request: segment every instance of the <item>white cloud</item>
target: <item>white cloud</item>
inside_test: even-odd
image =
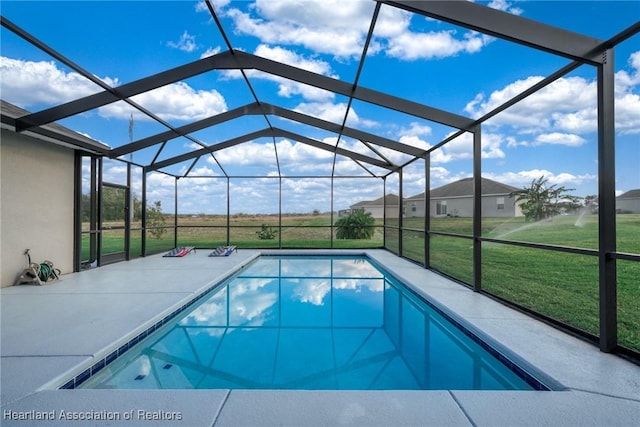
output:
[[[413,147],[420,148],[426,150],[432,146],[429,143],[419,137],[420,136],[413,134],[415,135],[403,135],[399,138],[399,142]]]
[[[423,136],[430,136],[432,133],[432,129],[430,126],[416,122],[411,122],[409,127],[401,129],[399,132],[400,135]]]
[[[184,51],[190,53],[196,50],[198,47],[195,41],[195,36],[191,35],[185,30],[177,42],[171,41],[167,42],[167,46]]]
[[[464,133],[438,149],[431,152],[431,163],[446,163],[458,160],[467,159],[472,159],[473,155],[473,136],[469,133]],[[508,141],[502,134],[488,133],[486,132],[482,134],[481,142],[481,155],[483,159],[489,159],[504,158],[505,154],[501,148],[503,142]],[[405,135],[400,138],[400,142],[420,148],[427,149],[431,148],[431,144],[414,135]]]
[[[0,60],[0,90],[4,99],[24,108],[35,105],[46,104],[59,104],[102,91],[100,87],[75,72],[67,72],[61,69],[52,61],[26,61],[2,56]],[[107,77],[101,79],[110,86],[118,86],[119,80]]]
[[[192,169],[189,173],[190,176],[206,177],[209,176],[221,176],[218,169],[215,170],[207,166],[201,166]],[[208,190],[211,182],[208,178],[191,178],[189,181],[195,186],[203,190]],[[187,172],[188,168],[185,166],[181,171],[182,175]],[[205,186],[204,188],[200,186]]]
[[[165,120],[191,121],[203,119],[218,114],[227,110],[226,102],[223,96],[215,90],[196,90],[183,82],[178,82],[132,97],[132,100],[153,112],[161,118]],[[127,118],[132,111],[137,120],[151,120],[146,116],[141,114],[124,102],[118,102],[99,108],[99,114],[104,117]]]
[[[215,47],[210,47],[205,50],[200,56],[200,60],[201,59],[208,57],[213,56],[221,52],[221,47],[219,46]]]
[[[264,43],[286,45],[300,45],[317,53],[333,55],[338,58],[356,58],[361,56],[373,13],[374,2],[329,0],[321,2],[305,2],[303,8],[297,0],[258,0],[248,13],[237,9],[230,9],[225,13],[234,21],[236,32],[257,37]],[[418,32],[411,30],[412,19],[422,19],[422,17],[394,7],[383,5],[377,21],[373,39],[369,47],[369,54],[382,53],[403,60],[409,60],[442,58],[463,53],[476,53],[493,39],[472,31],[466,31],[459,35],[454,30],[445,30]],[[495,8],[509,8],[509,2],[496,1]]]
[[[524,170],[517,172],[508,172],[499,174],[489,173],[483,173],[483,177],[491,179],[517,187],[522,187],[529,186],[532,181],[544,176],[550,185],[568,186],[581,185],[587,183],[593,183],[597,182],[597,175],[587,173],[580,175],[576,175],[565,172],[557,173],[544,169],[532,169],[530,170]]]
[[[627,62],[630,68],[630,72],[623,70],[618,71],[615,76],[615,88],[616,98],[615,102],[616,126],[616,130],[622,134],[636,134],[640,133],[640,103],[640,96],[637,92],[637,87],[640,83],[640,50],[631,54]]]
[[[615,106],[616,122],[616,130],[622,134],[640,134],[640,94],[628,93],[617,98]]]
[[[336,78],[338,77],[333,75],[330,64],[325,61],[305,58],[291,50],[276,46],[277,47],[272,47],[265,44],[260,44],[255,51],[255,55],[259,56],[316,73],[325,75]]]
[[[256,48],[255,55],[269,59],[319,74],[325,75],[334,78],[339,78],[332,71],[329,63],[321,60],[306,58],[290,50],[285,49],[281,47],[272,47],[262,44]],[[284,97],[288,98],[296,95],[300,95],[309,100],[320,101],[330,100],[334,98],[334,93],[318,88],[266,73],[253,71],[247,71],[247,76],[266,79],[276,82],[279,86],[278,95]]]
[[[302,175],[320,173],[324,175],[330,175],[334,157],[333,152],[310,146],[306,144],[285,139],[278,139],[274,147],[272,142],[264,143],[250,141],[216,152],[215,156],[225,170],[234,170],[242,167],[245,173],[249,173],[248,167],[256,168],[256,173],[263,176],[269,174],[277,176],[277,166],[279,162],[283,175],[291,174]],[[335,146],[335,138],[331,137],[321,141],[331,146]],[[349,162],[357,167],[353,161],[339,157],[339,161],[345,161],[345,168]],[[212,165],[216,162],[209,156],[206,161]],[[278,156],[276,160],[276,149]]]
[[[550,144],[557,145],[564,145],[574,147],[580,146],[585,144],[586,140],[577,135],[573,134],[568,134],[556,132],[541,134],[536,137],[534,145]]]
[[[501,147],[504,141],[506,140],[508,144],[509,139],[504,137],[504,135],[491,133],[487,132],[481,135],[482,141],[481,147],[482,159],[489,159],[504,158],[506,154],[502,151]]]
[[[389,39],[386,54],[403,60],[412,61],[420,59],[434,59],[454,56],[460,53],[475,53],[481,50],[481,48],[489,42],[490,38],[479,34],[467,33],[461,38],[456,38],[456,32],[452,30],[448,31],[433,31],[426,33],[419,33],[411,32],[407,30],[400,34],[394,37]]]
[[[286,174],[297,174],[302,175],[319,173],[326,175],[330,174],[334,158],[334,154],[330,151],[317,148],[298,142],[293,142],[286,139],[282,139],[276,143],[280,163],[283,170]]]
[[[430,168],[430,174],[431,180],[437,182],[441,182],[446,180],[450,180],[450,171],[447,169],[441,166],[434,166]]]
[[[522,134],[573,134],[566,145],[577,146],[583,144],[578,135],[593,133],[597,128],[597,82],[593,79],[575,76],[561,78],[539,91],[487,121],[487,125],[500,126],[510,126]],[[640,51],[631,54],[628,63],[632,71],[620,70],[615,75],[615,116],[617,132],[624,134],[640,133],[640,96],[637,92],[637,87],[640,82]],[[539,76],[532,76],[516,81],[486,96],[480,93],[466,105],[465,111],[475,118],[481,117],[543,79]],[[554,143],[547,135],[537,139],[539,143]]]
[[[253,141],[249,141],[244,143],[218,151],[214,154],[223,167],[227,165],[240,166],[271,167],[276,168],[277,166],[273,143],[260,143]],[[210,157],[206,160],[211,163],[216,162]]]
[[[258,56],[283,63],[288,65],[333,78],[339,78],[333,72],[329,63],[318,59],[307,58],[293,51],[280,47],[274,47],[263,44],[260,44],[253,53]],[[274,82],[278,84],[278,95],[282,97],[288,98],[299,95],[308,100],[319,102],[325,102],[334,99],[335,93],[326,90],[301,83],[257,70],[245,70],[245,73],[249,78],[266,80]],[[239,70],[228,70],[222,72],[223,78],[232,79],[239,79],[243,77]]]
[[[510,13],[515,15],[519,15],[523,13],[522,9],[519,8],[513,5],[513,3],[506,0],[492,0],[487,6],[491,8],[499,10]]]
[[[347,103],[339,103],[335,104],[330,102],[312,102],[308,103],[300,103],[293,110],[310,116],[315,117],[341,125],[344,119],[347,107]],[[353,108],[350,108],[347,120],[346,125],[352,127],[363,127],[368,128],[377,127],[378,123],[371,120],[361,119]]]
[[[321,103],[316,102],[312,103],[301,103],[293,110],[310,116],[315,117],[338,124],[342,124],[346,112],[347,104],[343,103],[334,104],[332,103]],[[349,117],[354,117],[351,113]],[[356,119],[351,119],[352,121]]]
[[[615,82],[617,91],[627,91],[631,87],[640,84],[640,51],[636,51],[629,56],[627,63],[630,69],[630,72],[626,70],[621,70],[616,73],[616,78]]]
[[[212,0],[213,7],[216,12],[216,13],[220,13],[231,1],[232,0]],[[199,1],[195,6],[195,10],[198,12],[204,12],[209,13],[209,9],[204,1]]]
[[[386,55],[407,61],[413,61],[421,59],[438,59],[457,55],[461,53],[475,53],[482,49],[485,45],[491,42],[493,38],[471,31],[463,32],[461,36],[454,30],[436,30],[421,32],[411,31],[411,19],[420,19],[420,17],[394,7],[384,6],[381,9],[375,33],[379,37],[380,48]]]
[[[54,62],[32,62],[0,57],[1,89],[3,98],[21,107],[44,104],[59,104],[102,91],[98,86],[74,72],[66,72],[58,68]],[[166,120],[182,120],[187,121],[205,118],[228,110],[222,95],[215,90],[206,91],[193,89],[187,83],[177,82],[131,98]],[[152,120],[124,102],[120,101],[99,108],[98,113],[101,117],[128,119],[132,112],[137,120]],[[106,77],[101,79],[111,86],[119,85],[118,79]]]
[[[596,101],[596,84],[581,77],[569,77],[560,79],[492,118],[486,123],[498,126],[503,125],[509,125],[523,132],[530,132],[540,129],[550,130],[559,127],[563,122],[564,117],[592,107]],[[467,104],[464,110],[475,118],[480,117],[521,93],[544,78],[537,76],[532,76],[525,79],[516,81],[499,90],[494,91],[488,98],[481,94],[477,95],[474,100]],[[590,128],[583,131],[589,132],[594,130]]]
[[[173,208],[174,192],[175,178],[165,174],[156,172],[152,172],[147,175],[146,181],[147,189],[147,202],[150,204],[156,201],[161,201],[163,211],[168,212],[172,212]]]
[[[257,37],[264,43],[291,45],[301,45],[316,52],[330,54],[340,57],[349,57],[361,54],[365,36],[368,29],[374,6],[374,2],[329,0],[318,2],[306,2],[302,5],[297,1],[257,0],[253,9],[259,17],[254,17],[237,9],[229,9],[226,14],[234,20],[236,31]]]
[[[127,168],[125,163],[111,159],[105,159],[103,162],[103,181],[120,184],[126,185]]]

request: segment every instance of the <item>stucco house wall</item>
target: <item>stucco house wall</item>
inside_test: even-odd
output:
[[[386,202],[381,198],[371,201],[362,201],[350,206],[350,210],[363,210],[366,212],[370,213],[373,218],[384,218],[385,212],[385,202],[386,204],[386,214],[387,218],[398,218],[400,209],[398,195],[390,194],[385,196]]]
[[[472,182],[470,178],[466,178],[431,190],[430,211],[430,217],[441,217],[448,216],[469,217],[473,216],[473,193]],[[513,197],[509,197],[511,192],[518,189],[483,177],[482,182],[483,194],[481,200],[482,217],[507,217],[522,216],[522,212],[518,204]],[[406,199],[405,208],[407,217],[424,217],[424,193]],[[496,189],[501,192],[489,192]],[[447,195],[438,196],[443,193]]]
[[[451,215],[449,216],[469,217],[473,216],[473,197],[459,197],[457,198],[431,199],[430,216],[434,217]],[[482,217],[513,217],[517,214],[515,199],[504,195],[487,195],[481,197],[481,203]],[[444,200],[447,204],[447,212],[445,215],[437,213],[437,206],[438,202],[442,203]],[[502,208],[498,209],[498,202],[499,200]]]
[[[1,247],[0,266],[2,287],[11,286],[20,273],[27,265],[27,259],[24,253],[26,249],[30,249],[32,261],[40,263],[45,260],[49,260],[64,273],[72,272],[73,268],[74,212],[74,150],[52,144],[47,144],[34,138],[2,129],[0,141],[0,235]]]
[[[640,213],[640,189],[635,189],[626,192],[616,198],[616,211],[620,213]]]

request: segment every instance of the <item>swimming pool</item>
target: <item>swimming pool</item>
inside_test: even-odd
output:
[[[500,360],[505,358],[453,323],[441,313],[364,256],[262,256],[220,284],[118,357],[76,386],[83,388],[148,389],[271,389],[356,390],[431,389],[520,390],[543,389],[542,385],[521,369],[511,370]]]

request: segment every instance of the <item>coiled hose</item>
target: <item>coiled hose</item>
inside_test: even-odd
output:
[[[39,264],[37,271],[38,271],[38,276],[41,281],[45,282],[51,280],[58,280],[61,272],[60,270],[53,267],[53,263],[51,261],[45,260],[43,263]]]
[[[46,282],[50,280],[58,280],[61,273],[61,270],[54,267],[52,262],[48,260],[43,261],[41,264],[33,263],[28,249],[27,248],[24,254],[27,256],[29,268],[36,272],[37,276],[42,282]],[[30,272],[26,274],[29,276],[34,276]]]
[[[45,263],[41,263],[39,267],[40,267],[38,273],[39,278],[43,281],[47,281],[49,277],[52,272],[52,267]]]

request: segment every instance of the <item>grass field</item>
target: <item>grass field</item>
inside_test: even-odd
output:
[[[595,335],[599,333],[599,314],[598,257],[484,242],[482,246],[482,288],[491,293]],[[526,223],[521,219],[483,219],[482,229],[483,237],[591,249],[598,249],[598,217],[593,214],[579,218],[575,216],[559,216],[550,221]],[[618,338],[621,345],[640,352],[640,262],[617,261]],[[473,253],[472,240],[447,236],[433,235],[430,242],[431,266],[451,276],[468,283],[473,283]],[[617,247],[620,252],[640,254],[640,215],[617,215]],[[432,228],[451,233],[469,235],[472,227],[470,218],[445,218],[432,221]],[[422,259],[424,243],[421,239],[404,239],[403,244],[403,255],[418,260]]]
[[[482,287],[486,291],[595,335],[599,334],[598,313],[598,257],[487,242],[482,243]],[[327,215],[294,215],[282,217],[282,227],[274,240],[260,240],[257,235],[263,224],[278,229],[278,217],[242,215],[230,218],[229,242],[241,248],[331,248],[331,218]],[[568,215],[536,223],[525,223],[522,218],[482,218],[482,237],[537,243],[596,250],[598,246],[598,215],[573,216]],[[618,338],[621,345],[640,352],[640,263],[618,260],[617,265],[618,287]],[[433,235],[430,240],[431,266],[444,273],[470,284],[473,280],[473,251],[471,239],[437,235]],[[195,246],[201,248],[213,248],[227,243],[226,217],[206,216],[179,216],[177,246]],[[617,215],[617,251],[640,254],[640,215]],[[471,236],[473,221],[469,218],[433,218],[431,222],[431,230]],[[424,233],[403,230],[403,256],[421,262],[424,258]],[[378,248],[383,246],[383,224],[379,219],[374,237],[369,240],[333,240],[333,248]],[[147,237],[147,253],[155,253],[170,250],[175,246],[172,227],[159,239]],[[107,252],[123,251],[123,230],[112,230],[103,236],[103,250]],[[398,229],[386,229],[387,249],[398,252]],[[133,231],[132,236],[132,257],[141,256],[141,231]],[[424,221],[420,218],[404,218],[404,227],[422,230]],[[174,217],[167,217],[166,225],[173,225]]]

